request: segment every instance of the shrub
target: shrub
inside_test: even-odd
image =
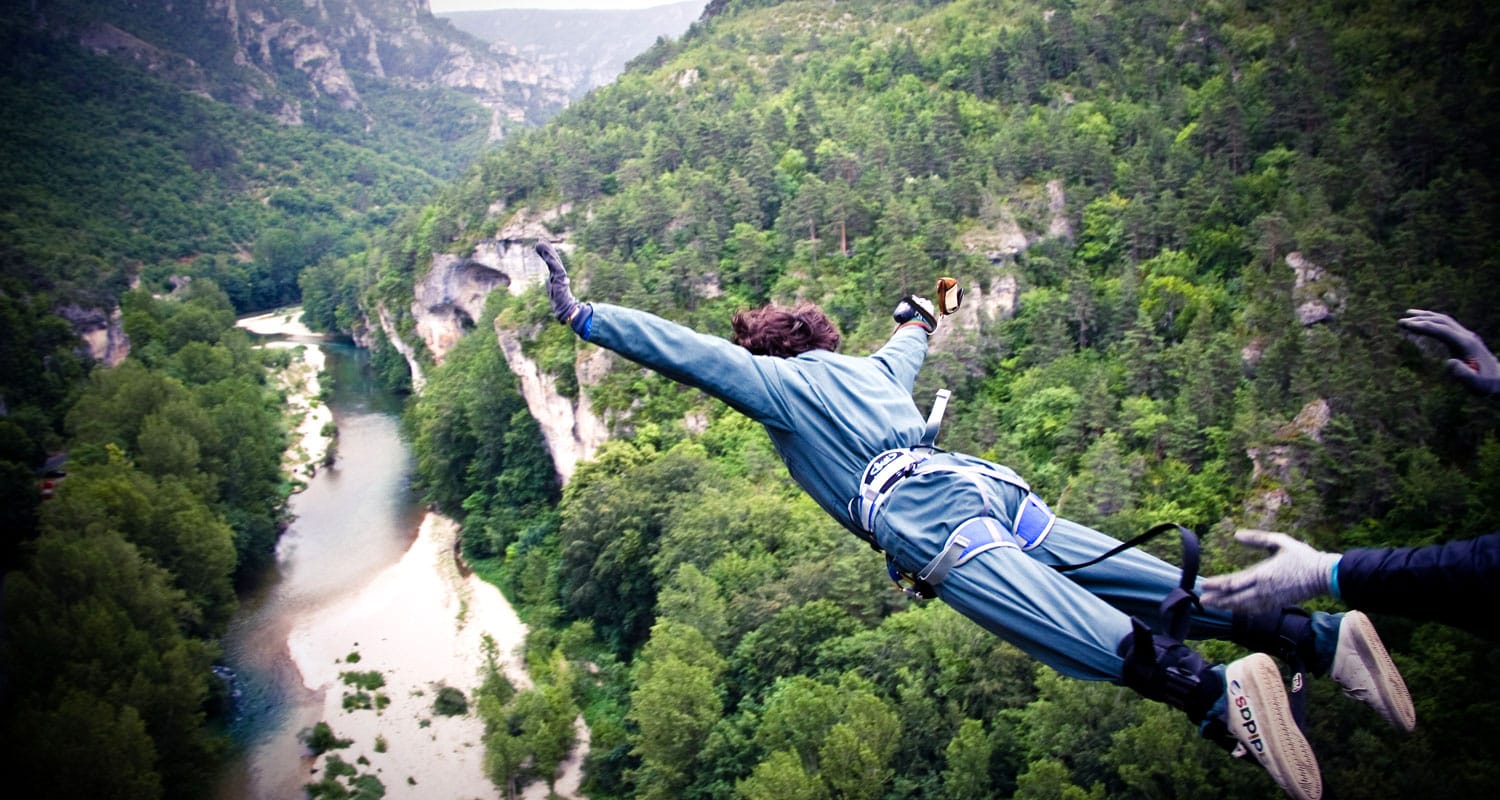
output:
[[[444,686],[439,689],[433,708],[434,713],[445,716],[454,716],[466,714],[468,709],[467,699],[462,691],[453,687]]]
[[[310,729],[304,729],[298,736],[315,755],[320,755],[329,750],[347,748],[353,743],[351,739],[341,739],[336,736],[326,721],[319,721]]]

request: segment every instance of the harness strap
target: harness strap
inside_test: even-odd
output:
[[[940,585],[952,569],[989,550],[1002,547],[1020,548],[1015,543],[1005,538],[1005,532],[994,517],[977,517],[962,524],[951,534],[942,551],[917,574],[917,578],[933,586]]]
[[[1054,570],[1064,573],[1093,566],[1126,550],[1140,545],[1168,531],[1176,530],[1181,534],[1183,554],[1182,576],[1179,586],[1173,589],[1162,602],[1161,613],[1164,619],[1168,621],[1168,632],[1171,637],[1178,640],[1185,638],[1191,610],[1202,610],[1203,606],[1193,591],[1197,578],[1200,561],[1199,541],[1195,533],[1183,526],[1173,523],[1162,523],[1086,562],[1070,565],[1053,565]]]
[[[946,409],[951,393],[948,389],[942,389],[938,391],[926,422],[926,427],[919,446],[929,448],[934,447],[941,427],[941,421]]]

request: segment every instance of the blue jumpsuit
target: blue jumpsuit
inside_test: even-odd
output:
[[[926,423],[912,397],[913,385],[927,353],[927,334],[915,326],[902,327],[874,355],[858,358],[817,349],[791,358],[758,356],[729,341],[697,332],[646,312],[594,302],[590,318],[578,320],[583,338],[682,383],[702,390],[763,425],[794,480],[830,515],[857,532],[847,510],[868,462],[883,451],[919,445]],[[990,549],[952,570],[937,588],[939,597],[967,617],[1061,673],[1079,679],[1119,682],[1124,664],[1117,648],[1131,631],[1130,615],[1160,629],[1158,605],[1181,580],[1181,570],[1136,548],[1086,569],[1061,574],[1048,566],[1086,562],[1118,544],[1117,539],[1060,517],[1049,535],[1032,551],[1008,547]],[[938,555],[958,525],[977,516],[993,516],[1008,529],[1025,491],[1000,479],[971,480],[948,472],[921,472],[903,480],[875,518],[874,538],[903,571],[913,574]],[[1196,638],[1228,638],[1231,615],[1213,610],[1193,614],[1189,636]],[[943,462],[1010,471],[966,454],[940,453],[933,457]]]

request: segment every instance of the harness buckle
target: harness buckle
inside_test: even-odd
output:
[[[873,458],[862,474],[858,494],[849,501],[848,508],[851,520],[858,529],[873,536],[875,515],[894,486],[901,480],[915,472],[927,459],[928,455],[918,455],[910,449],[902,448],[885,451]]]

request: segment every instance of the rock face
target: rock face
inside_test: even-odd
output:
[[[481,241],[467,256],[440,254],[435,256],[427,272],[415,285],[412,312],[417,324],[417,332],[437,362],[441,363],[449,350],[482,316],[485,300],[492,291],[504,287],[512,294],[518,294],[542,282],[546,276],[546,266],[534,252],[535,241],[554,238],[544,223],[557,219],[572,208],[566,205],[536,214],[523,210],[517,212],[495,238]],[[559,241],[558,248],[566,253],[570,246]],[[492,213],[498,215],[503,209],[493,209]]]
[[[417,331],[437,362],[441,363],[450,349],[481,318],[487,296],[493,291],[503,288],[516,295],[541,282],[546,274],[546,268],[534,251],[532,243],[509,239],[495,239],[481,242],[468,257],[445,254],[436,256],[428,272],[415,286],[412,311],[417,323]]]
[[[591,459],[608,437],[607,425],[594,413],[588,397],[586,376],[599,376],[608,369],[608,353],[597,348],[590,348],[587,354],[581,354],[576,369],[580,390],[577,399],[565,397],[557,390],[555,378],[541,371],[522,351],[520,333],[497,324],[495,331],[510,370],[517,376],[531,415],[537,420],[560,482],[566,485],[579,462]]]
[[[518,295],[546,279],[546,267],[533,248],[537,239],[554,238],[543,223],[569,211],[564,207],[537,214],[517,213],[495,238],[479,242],[468,255],[442,254],[435,256],[427,272],[415,285],[412,311],[418,335],[436,362],[441,363],[456,342],[475,328],[490,293],[501,289]],[[575,367],[579,388],[578,398],[567,397],[558,391],[555,377],[543,372],[522,350],[523,333],[497,324],[494,331],[511,372],[517,376],[530,413],[538,422],[560,481],[567,483],[579,462],[590,459],[609,436],[606,424],[594,412],[587,393],[609,370],[610,356],[598,348],[584,348]],[[412,367],[414,389],[420,389],[421,370],[410,345],[400,341],[388,314],[381,310],[379,323]],[[570,248],[565,241],[556,244],[565,254]]]
[[[382,307],[377,308],[378,322],[387,339],[391,344],[405,359],[409,367],[411,375],[412,389],[413,393],[420,393],[425,385],[425,377],[423,369],[414,348],[401,337],[398,329],[386,308]]]
[[[569,102],[568,88],[513,46],[479,44],[433,16],[427,0],[217,0],[185,5],[174,0],[104,1],[90,10],[94,20],[67,24],[41,11],[33,15],[39,28],[70,38],[96,53],[129,61],[195,94],[272,114],[285,125],[299,125],[326,104],[362,114],[368,128],[381,124],[376,111],[367,104],[360,87],[380,80],[415,89],[446,88],[463,91],[492,112],[491,140],[502,137],[507,123],[541,123]]]
[[[103,365],[110,367],[116,366],[128,356],[130,351],[129,340],[123,329],[121,310],[117,307],[111,310],[92,308],[85,309],[72,304],[57,312],[71,324],[83,343],[89,356]]]
[[[1341,280],[1322,267],[1310,261],[1300,251],[1287,254],[1285,261],[1288,267],[1292,269],[1295,275],[1293,299],[1299,319],[1304,327],[1333,319],[1343,306],[1344,292]]]
[[[628,61],[648,50],[659,37],[676,38],[682,35],[703,10],[702,0],[691,1],[634,10],[549,10],[516,8],[442,13],[457,28],[544,67],[575,98],[612,81],[622,72]]]
[[[1292,421],[1278,430],[1269,445],[1247,449],[1247,455],[1252,461],[1252,484],[1258,488],[1248,495],[1244,503],[1243,524],[1248,527],[1276,529],[1280,510],[1291,504],[1292,498],[1286,487],[1297,482],[1306,469],[1306,443],[1322,443],[1322,434],[1331,418],[1331,409],[1326,399],[1318,398],[1307,404]]]

